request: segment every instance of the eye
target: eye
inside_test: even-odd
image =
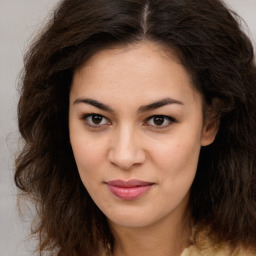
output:
[[[82,117],[84,118],[82,118],[88,126],[95,128],[101,127],[106,125],[110,125],[112,123],[107,118],[99,114],[88,114],[84,116]]]
[[[154,115],[156,116],[152,116],[147,119],[146,125],[151,126],[158,128],[163,128],[167,127],[171,124],[177,121],[173,118],[169,116],[159,115]]]

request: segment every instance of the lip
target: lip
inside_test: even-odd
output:
[[[126,181],[120,180],[113,180],[106,183],[110,191],[117,197],[124,200],[132,200],[140,197],[146,193],[154,184],[155,183],[145,181],[137,180],[130,180]]]

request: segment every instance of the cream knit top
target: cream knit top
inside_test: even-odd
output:
[[[198,247],[194,246],[190,246],[190,247],[185,249],[181,255],[182,256],[256,256],[256,252],[241,249],[236,251],[232,254],[228,246],[223,247],[219,248],[209,247],[205,249],[199,249]]]
[[[184,250],[181,256],[256,256],[256,250],[250,249],[252,250],[248,249],[238,248],[232,251],[229,245],[228,244],[224,244],[216,246],[209,238],[206,233],[202,232],[198,235],[196,246],[192,238],[191,241],[192,245]]]

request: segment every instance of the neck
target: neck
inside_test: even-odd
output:
[[[155,255],[162,256],[180,256],[183,250],[190,245],[191,227],[190,222],[190,218],[187,216],[183,216],[178,219],[164,219],[159,221],[159,222],[147,227],[139,228],[123,227],[110,223],[110,224],[115,240],[113,256],[151,256]]]

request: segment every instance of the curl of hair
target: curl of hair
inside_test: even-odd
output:
[[[33,232],[39,236],[39,251],[56,250],[56,255],[69,256],[78,255],[82,252],[86,255],[100,255],[101,251],[113,245],[113,239],[105,218],[89,196],[80,179],[69,140],[68,122],[69,92],[74,71],[98,51],[116,45],[136,44],[143,40],[154,42],[174,51],[189,73],[196,88],[204,96],[205,104],[220,120],[220,129],[213,144],[201,150],[197,174],[191,189],[190,207],[195,224],[201,229],[209,226],[210,234],[217,243],[228,242],[235,246],[241,244],[255,247],[256,243],[256,88],[256,70],[253,60],[253,48],[247,36],[241,31],[237,15],[228,10],[222,2],[218,0],[65,0],[60,3],[48,25],[31,47],[25,58],[25,66],[22,78],[21,93],[18,109],[19,129],[24,141],[24,146],[16,160],[15,182],[19,189],[33,200],[37,208],[38,223]]]

